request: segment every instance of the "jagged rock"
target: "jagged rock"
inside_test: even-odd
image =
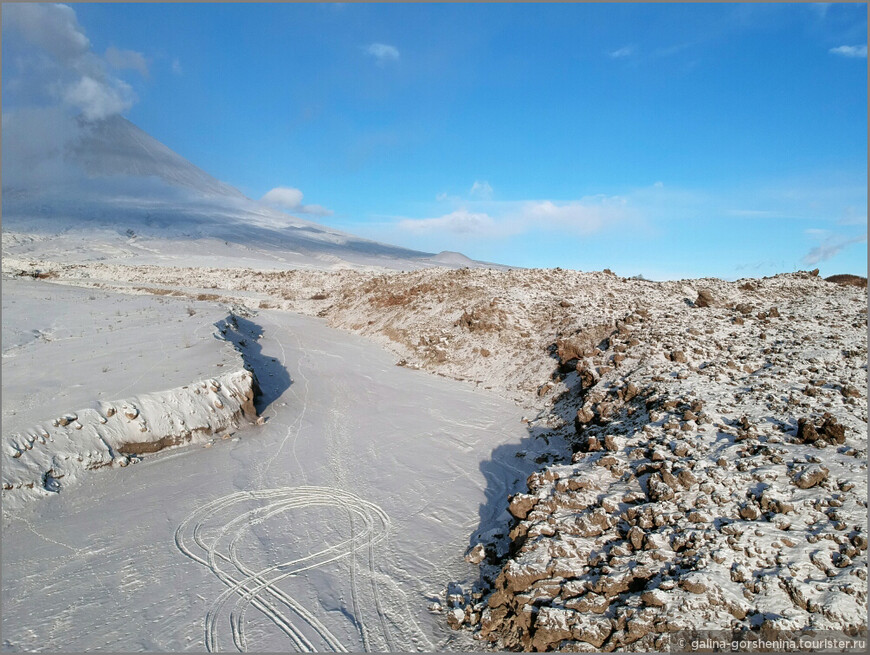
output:
[[[635,550],[640,550],[643,544],[645,535],[644,531],[638,526],[634,526],[628,531],[627,537],[630,542]]]
[[[739,510],[739,514],[741,518],[748,520],[756,520],[761,514],[758,507],[753,503],[745,503]]]
[[[708,289],[701,289],[698,293],[697,298],[694,303],[696,307],[711,307],[715,305],[715,300],[712,292]]]
[[[681,579],[679,582],[679,586],[683,589],[694,594],[703,594],[708,590],[708,586],[700,577],[691,575]]]
[[[829,468],[814,464],[807,467],[793,478],[795,485],[802,489],[809,489],[819,484],[828,478]]]
[[[510,501],[508,509],[513,516],[519,519],[525,519],[531,509],[537,504],[538,500],[536,497],[525,494],[516,494]]]
[[[579,375],[581,387],[581,390],[586,390],[591,388],[598,382],[600,378],[596,370],[585,363],[578,362],[576,369]]]
[[[857,398],[861,396],[861,392],[853,385],[848,384],[843,386],[841,392],[844,397],[855,397]]]
[[[540,609],[535,620],[535,630],[532,645],[535,651],[542,651],[551,650],[553,646],[558,645],[561,641],[572,637],[572,624],[576,623],[576,613],[569,610],[544,606]]]
[[[73,422],[78,418],[76,414],[67,414],[60,417],[56,420],[60,426],[66,426]]]
[[[794,511],[794,505],[782,499],[774,497],[773,493],[766,491],[761,495],[760,504],[763,510],[781,514],[783,514]]]
[[[447,612],[447,617],[446,619],[449,626],[454,629],[457,629],[461,626],[465,619],[465,611],[460,608],[453,608]]]
[[[589,408],[585,408],[577,409],[576,422],[580,427],[578,431],[582,431],[583,427],[594,419],[594,414]]]
[[[624,386],[623,401],[628,402],[637,397],[640,392],[640,390],[638,386],[631,382],[625,387]]]
[[[526,591],[536,581],[546,578],[550,572],[548,568],[549,562],[534,561],[529,563],[519,563],[515,560],[511,560],[502,572],[505,589],[514,593]]]
[[[486,550],[483,543],[478,543],[468,551],[468,552],[465,556],[466,561],[472,564],[478,564],[484,560],[486,556]]]
[[[825,419],[821,427],[821,434],[830,443],[842,444],[845,440],[845,427],[837,422],[835,418],[831,417]]]
[[[663,482],[660,475],[656,473],[649,478],[648,485],[650,499],[654,501],[660,501],[669,500],[674,498],[674,491],[670,486]]]
[[[589,592],[578,598],[571,599],[565,603],[566,607],[585,614],[588,613],[602,614],[606,611],[610,604],[610,600],[607,596]]]
[[[819,437],[818,433],[815,428],[815,426],[811,420],[806,418],[802,418],[798,420],[798,428],[797,435],[800,442],[809,443],[816,441]]]
[[[608,324],[591,326],[568,338],[559,339],[556,344],[560,364],[565,364],[569,361],[592,355],[595,348],[615,331],[613,326]]]
[[[604,617],[584,615],[579,615],[572,630],[572,635],[576,640],[586,642],[599,649],[613,632],[613,627],[610,620]]]
[[[547,394],[551,390],[552,390],[555,385],[551,380],[539,386],[538,391],[538,396],[541,397]]]
[[[658,589],[654,589],[652,590],[646,591],[641,594],[641,601],[646,605],[652,607],[666,607],[668,603],[668,595],[664,592]]]

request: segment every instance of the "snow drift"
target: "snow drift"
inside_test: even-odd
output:
[[[156,452],[164,448],[208,441],[213,435],[226,435],[232,430],[257,420],[254,404],[254,377],[250,371],[242,369],[214,378],[200,381],[178,388],[100,404],[99,409],[90,408],[64,414],[17,433],[4,435],[2,455],[2,486],[6,494],[15,491],[43,493],[56,492],[84,471],[109,466],[127,466],[132,456]]]

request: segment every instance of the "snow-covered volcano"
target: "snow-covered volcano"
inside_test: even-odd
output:
[[[82,124],[82,136],[67,149],[66,158],[79,164],[89,175],[100,177],[125,176],[145,178],[157,178],[174,187],[191,190],[206,196],[225,196],[229,198],[244,198],[243,194],[231,186],[217,180],[152,137],[119,114],[91,124]]]
[[[432,254],[376,242],[290,215],[250,199],[230,185],[216,179],[119,115],[99,121],[68,120],[50,130],[47,117],[37,119],[4,115],[3,159],[5,172],[3,185],[4,253],[81,261],[94,259],[156,264],[195,263],[199,265],[326,268],[367,266],[406,269],[434,266],[475,266],[480,264],[463,258],[462,263],[432,258]],[[47,135],[35,138],[43,143],[37,148],[29,139],[40,131]]]

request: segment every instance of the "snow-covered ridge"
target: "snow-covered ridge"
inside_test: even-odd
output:
[[[108,466],[126,467],[132,457],[169,447],[207,442],[214,436],[226,436],[230,431],[257,420],[254,404],[254,376],[249,370],[241,369],[211,379],[201,380],[182,387],[160,392],[143,394],[112,402],[101,403],[98,409],[88,408],[49,419],[27,430],[2,436],[2,485],[7,505],[12,494],[22,499],[60,491],[85,471]]]

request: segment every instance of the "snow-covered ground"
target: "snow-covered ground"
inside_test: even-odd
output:
[[[229,343],[215,340],[213,324],[226,316],[226,310],[212,302],[139,295],[122,295],[99,290],[56,285],[34,280],[17,278],[2,280],[2,350],[3,394],[2,417],[4,434],[29,428],[38,421],[87,407],[96,408],[100,402],[123,398],[133,393],[156,392],[183,385],[195,379],[220,375],[241,364],[239,355]]]
[[[107,467],[82,474],[76,483],[8,510],[3,517],[3,632],[5,650],[194,650],[244,647],[250,650],[429,650],[468,646],[468,636],[445,629],[442,616],[426,609],[448,582],[476,580],[476,571],[462,559],[473,532],[504,521],[504,499],[537,465],[515,455],[526,432],[517,406],[471,386],[394,365],[395,357],[360,337],[327,328],[321,320],[281,312],[263,311],[237,320],[253,338],[240,345],[259,378],[265,424],[238,431],[230,438],[164,451],[126,468]],[[140,334],[141,344],[127,343],[127,364],[126,384],[109,371],[91,378],[88,392],[59,401],[68,410],[80,408],[87,398],[115,399],[200,378],[205,364],[216,365],[213,343],[230,358],[235,351],[213,337],[219,306],[188,316],[189,299],[122,296],[37,282],[4,281],[4,305],[28,309],[8,325],[4,310],[4,348],[19,348],[4,359],[4,412],[7,404],[7,372],[28,379],[16,368],[53,369],[60,380],[104,366],[88,348],[101,345],[100,318],[121,320],[112,332]],[[155,340],[182,339],[191,338],[190,350],[202,347],[199,357],[172,365],[165,380],[155,371],[167,368]],[[28,337],[28,324],[58,338],[70,338],[71,356],[60,358]],[[94,337],[85,339],[75,318],[64,330],[51,311],[60,316],[94,315]],[[70,305],[86,300],[89,311],[68,312]],[[28,423],[43,414],[37,405],[27,411]],[[174,312],[181,321],[177,326],[167,319]],[[163,321],[151,314],[159,304]],[[51,405],[43,419],[59,413]]]

